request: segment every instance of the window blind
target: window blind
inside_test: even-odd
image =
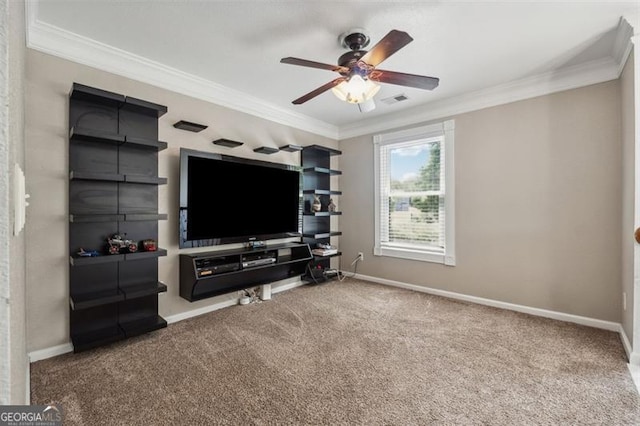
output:
[[[380,199],[380,234],[382,246],[423,249],[428,248],[434,251],[445,252],[445,193],[443,137],[432,137],[432,138],[382,145],[380,151],[379,174],[381,194]]]

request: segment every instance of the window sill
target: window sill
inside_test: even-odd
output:
[[[374,247],[374,255],[400,258],[409,260],[413,260],[429,262],[442,264],[450,266],[455,266],[455,256],[447,255],[441,252],[394,247]]]

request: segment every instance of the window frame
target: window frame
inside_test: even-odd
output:
[[[397,131],[375,135],[373,139],[374,149],[374,192],[375,196],[374,213],[375,232],[374,255],[392,257],[438,263],[450,266],[455,266],[455,183],[454,154],[455,124],[454,120],[447,120],[438,123]],[[435,137],[442,138],[441,147],[441,156],[443,156],[444,174],[444,209],[445,219],[444,242],[444,250],[438,250],[431,247],[420,248],[413,245],[398,243],[385,244],[381,241],[382,221],[381,202],[382,198],[381,165],[381,149],[390,145],[401,144],[409,142],[429,139]]]

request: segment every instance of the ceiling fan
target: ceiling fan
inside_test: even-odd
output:
[[[368,45],[370,40],[362,29],[354,29],[340,36],[342,46],[351,50],[340,56],[337,65],[328,64],[291,57],[281,58],[281,63],[296,65],[328,70],[340,73],[339,77],[296,99],[292,103],[297,105],[308,101],[330,89],[334,92],[337,97],[347,102],[357,104],[372,103],[372,99],[379,89],[377,82],[411,87],[428,90],[432,90],[438,86],[439,78],[378,69],[377,66],[413,40],[405,31],[392,30],[387,34],[372,48],[368,51],[362,49]]]

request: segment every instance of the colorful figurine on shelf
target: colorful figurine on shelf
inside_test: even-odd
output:
[[[311,207],[313,212],[320,212],[321,210],[321,203],[320,199],[318,195],[313,195],[314,199]]]
[[[98,251],[94,250],[85,250],[82,248],[80,248],[77,254],[78,254],[79,257],[95,257],[100,255],[100,253]]]
[[[107,238],[108,248],[108,254],[117,254],[129,252],[129,253],[133,253],[137,252],[138,248],[137,243],[132,240],[124,238],[118,234],[113,234],[111,237]]]
[[[152,239],[146,239],[142,241],[143,249],[145,251],[155,251],[157,250],[156,241]]]
[[[330,198],[329,200],[328,209],[329,212],[335,212],[337,208],[336,204],[334,203],[333,199]]]

